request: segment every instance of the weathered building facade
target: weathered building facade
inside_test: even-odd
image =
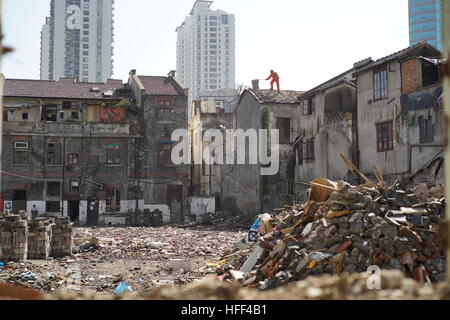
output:
[[[4,108],[2,170],[2,184],[1,188],[7,210],[14,212],[24,210],[30,215],[54,214],[67,216],[83,225],[107,224],[107,216],[116,212],[125,212],[134,208],[139,196],[133,189],[136,183],[135,160],[136,146],[140,136],[138,126],[139,111],[134,107],[132,91],[119,80],[109,80],[105,83],[80,83],[72,79],[62,79],[58,81],[24,80],[6,79],[4,89]]]
[[[305,197],[308,186],[303,183],[318,177],[335,180],[347,178],[348,168],[339,155],[342,154],[356,164],[358,159],[357,148],[357,98],[356,87],[352,74],[356,70],[353,68],[308,91],[301,95],[297,118],[298,124],[298,136],[291,149],[296,158],[295,175],[297,200]]]
[[[245,89],[241,95],[235,111],[235,130],[241,129],[245,131],[253,128],[257,133],[259,129],[273,130],[279,129],[279,148],[280,160],[278,173],[274,175],[261,175],[261,164],[251,164],[247,161],[243,164],[232,165],[228,164],[221,166],[222,171],[221,180],[221,204],[224,209],[236,213],[254,215],[277,208],[290,201],[293,195],[295,158],[287,153],[296,136],[297,130],[297,109],[301,92],[297,91],[284,91],[278,92],[269,90]],[[245,152],[247,159],[253,155],[249,155],[249,145],[247,144],[245,150],[237,148],[236,153]]]
[[[181,223],[185,219],[182,217],[188,213],[188,203],[186,199],[188,184],[188,175],[189,165],[174,165],[171,158],[172,149],[178,141],[171,141],[172,132],[178,129],[188,130],[188,118],[187,93],[175,80],[175,72],[171,71],[167,77],[153,76],[141,76],[137,74],[136,70],[132,70],[129,75],[128,83],[134,94],[137,106],[143,111],[140,120],[141,133],[143,137],[139,147],[141,151],[142,165],[140,169],[140,179],[139,183],[142,187],[143,193],[142,207],[152,210],[157,209],[161,211],[165,222]]]
[[[439,82],[441,77],[440,64],[441,53],[429,44],[423,42],[368,64],[354,72],[357,79],[358,99],[358,115],[359,167],[362,172],[369,174],[373,172],[374,166],[379,166],[383,173],[385,179],[392,180],[409,177],[419,170],[429,166],[442,153],[444,141],[444,129],[442,103],[442,88]],[[442,175],[443,168],[437,165],[433,175]]]

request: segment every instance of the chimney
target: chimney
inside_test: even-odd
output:
[[[173,78],[175,78],[176,74],[176,71],[175,70],[171,70],[168,74],[168,77]]]
[[[254,90],[259,90],[259,80],[252,80],[252,86]]]
[[[136,75],[136,69],[132,69],[129,73],[130,76],[132,76]]]

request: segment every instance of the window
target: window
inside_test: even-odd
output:
[[[171,106],[172,102],[173,101],[169,98],[164,98],[166,99],[158,99],[157,104],[160,106]]]
[[[299,144],[298,151],[299,165],[303,165],[305,160],[309,162],[313,162],[315,159],[315,138],[311,138],[306,140],[306,142],[303,142]]]
[[[383,122],[383,123],[376,124],[377,138],[377,152],[381,152],[393,150],[393,124],[392,120],[387,122]]]
[[[162,144],[163,143],[159,144],[158,145],[158,156],[157,160],[158,166],[169,166],[172,164],[171,160],[171,156],[172,146],[170,143],[166,143]]]
[[[277,128],[279,131],[279,138],[280,144],[288,144],[290,143],[291,119],[289,118],[277,118],[277,122],[276,124]]]
[[[79,163],[79,154],[72,153],[67,155],[67,165],[72,166],[77,166]]]
[[[109,212],[116,212],[120,211],[120,191],[116,189],[112,190],[106,190],[106,211]]]
[[[303,101],[303,115],[314,115],[315,113],[315,97],[311,97],[306,99]]]
[[[73,192],[80,192],[80,182],[77,180],[72,180],[70,183],[70,191]]]
[[[16,142],[15,141],[14,146],[13,162],[14,164],[23,165],[28,164],[28,142]]]
[[[79,113],[77,112],[71,112],[71,119],[76,120],[80,119],[79,118]]]
[[[173,111],[172,109],[164,108],[159,108],[161,109],[157,109],[157,121],[173,121],[174,119]]]
[[[47,164],[54,165],[60,165],[61,163],[61,143],[48,143],[47,148]]]
[[[114,148],[108,147],[106,150],[106,163],[109,165],[119,165],[120,163],[120,147],[116,147]]]
[[[60,202],[58,201],[46,201],[46,212],[54,213],[59,212],[61,211],[60,204]]]
[[[61,183],[59,182],[47,182],[47,196],[54,197],[56,197],[60,196],[61,190]]]
[[[373,82],[374,100],[378,100],[388,98],[388,85],[387,72],[386,68],[375,71],[374,70],[373,78]]]
[[[55,105],[47,105],[43,107],[42,120],[52,122],[56,122],[57,120],[57,106]]]
[[[434,129],[431,118],[425,119],[422,115],[419,119],[420,139],[420,143],[426,143],[433,142],[434,140]]]
[[[23,113],[22,114],[22,120],[28,120],[29,119],[28,114],[29,113],[25,112]]]
[[[315,156],[314,143],[314,138],[310,139],[308,139],[306,143],[306,159],[307,161],[311,161],[315,160]]]

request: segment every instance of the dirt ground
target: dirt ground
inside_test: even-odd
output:
[[[246,233],[242,230],[227,231],[219,230],[205,226],[196,226],[188,228],[167,226],[158,228],[76,228],[74,235],[75,246],[93,238],[98,245],[87,248],[86,252],[76,253],[69,257],[45,260],[33,260],[24,262],[8,263],[0,270],[0,280],[23,287],[34,289],[47,293],[52,293],[60,289],[78,291],[89,289],[99,293],[107,293],[111,294],[122,281],[132,288],[135,293],[166,285],[184,285],[214,273],[214,269],[208,266],[207,262],[214,263],[228,249],[243,239]]]

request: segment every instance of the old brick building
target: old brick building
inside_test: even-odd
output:
[[[136,143],[141,136],[138,126],[139,111],[134,105],[134,98],[129,87],[120,80],[109,80],[105,83],[79,83],[72,79],[62,79],[58,81],[24,80],[6,79],[4,89],[4,108],[2,172],[2,182],[1,191],[5,201],[6,209],[16,212],[24,209],[30,213],[66,215],[83,224],[94,225],[107,223],[107,215],[132,209],[140,195],[135,189],[137,174],[135,170]]]
[[[140,125],[143,138],[140,148],[143,156],[140,181],[144,194],[142,207],[153,210],[158,209],[163,212],[164,221],[182,222],[183,216],[187,213],[189,204],[186,199],[188,180],[188,165],[174,165],[171,160],[172,147],[179,141],[171,141],[171,135],[175,129],[188,129],[188,121],[187,92],[174,80],[175,72],[171,71],[167,77],[155,76],[143,76],[137,75],[136,70],[131,70],[128,83],[133,90],[137,106],[142,110],[143,115],[140,119]]]

